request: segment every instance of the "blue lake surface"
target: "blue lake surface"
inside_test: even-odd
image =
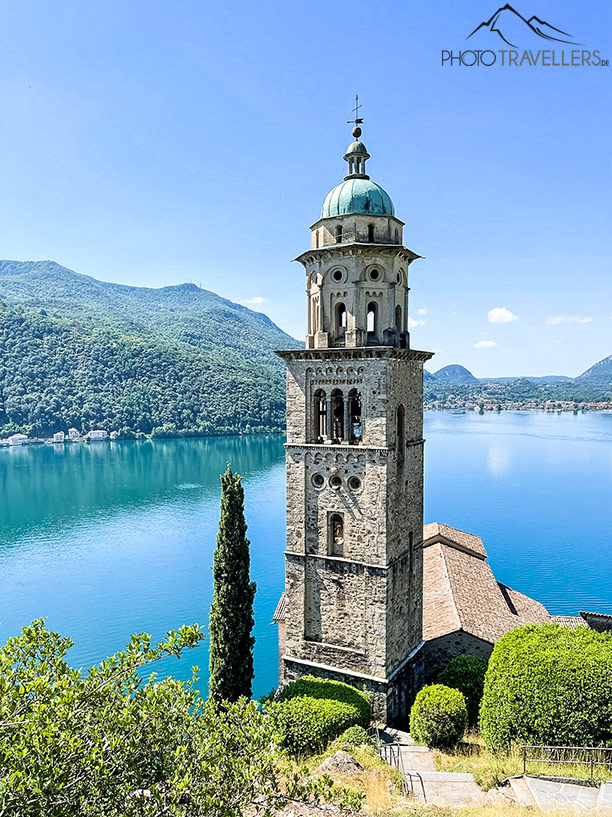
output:
[[[276,627],[269,625],[284,579],[284,439],[278,436],[39,446],[0,450],[0,644],[37,616],[76,642],[69,655],[72,665],[88,667],[125,645],[131,633],[146,631],[158,640],[170,628],[197,621],[206,627],[212,594],[212,564],[219,514],[219,476],[228,462],[244,476],[247,520],[252,547],[252,575],[257,584],[254,695],[267,693],[277,681]],[[425,416],[426,455],[425,520],[444,522],[482,536],[497,579],[542,601],[552,613],[576,614],[579,608],[612,613],[612,414],[545,414],[538,412],[504,412],[497,414],[427,412]],[[194,663],[201,668],[200,690],[205,691],[209,650],[206,642],[180,660],[168,659],[154,667],[160,673],[187,679]]]

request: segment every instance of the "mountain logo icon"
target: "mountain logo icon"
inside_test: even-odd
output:
[[[517,48],[519,43],[523,45],[533,44],[538,38],[556,42],[566,43],[574,45],[582,45],[574,40],[571,34],[553,26],[534,15],[527,20],[507,3],[495,12],[489,20],[481,23],[466,39],[478,34],[494,34],[498,36],[508,45]]]

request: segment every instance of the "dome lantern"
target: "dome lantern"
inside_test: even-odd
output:
[[[366,161],[370,156],[365,145],[359,139],[362,133],[361,128],[355,127],[353,130],[353,135],[355,139],[348,148],[343,158],[348,163],[349,171],[344,180],[355,178],[370,179],[366,172]]]

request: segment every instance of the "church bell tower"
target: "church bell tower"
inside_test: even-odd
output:
[[[368,153],[357,126],[346,153],[347,175],[325,198],[320,217],[311,228],[311,248],[296,258],[305,268],[308,303],[308,331],[304,349],[278,353],[287,363],[287,439],[286,450],[287,508],[286,581],[279,630],[281,684],[307,673],[339,680],[373,691],[376,716],[391,722],[405,719],[415,689],[420,685],[419,659],[422,633],[423,432],[423,365],[432,353],[411,349],[408,329],[409,267],[419,256],[402,244],[404,223],[396,217],[392,198],[365,173]]]

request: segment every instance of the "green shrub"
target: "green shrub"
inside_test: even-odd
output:
[[[424,687],[418,694],[412,707],[410,718],[410,733],[414,739],[427,745],[432,748],[447,749],[454,748],[462,737],[465,731],[468,720],[466,702],[463,694],[457,690],[439,684]]]
[[[269,705],[267,711],[281,739],[281,745],[294,755],[307,755],[324,750],[328,744],[355,722],[359,715],[354,706],[337,701],[304,697],[299,697]]]
[[[369,696],[346,684],[340,682],[304,676],[282,689],[274,702],[269,704],[266,709],[281,737],[282,745],[294,754],[303,755],[321,751],[332,741],[352,726],[367,727],[371,718],[371,706]]]
[[[483,693],[485,676],[488,662],[481,657],[470,655],[459,655],[452,659],[446,667],[438,676],[438,683],[460,691],[465,697],[468,715],[468,725],[473,726],[477,725],[480,705]]]
[[[336,741],[336,743],[340,749],[348,751],[357,747],[368,745],[368,746],[372,745],[373,740],[368,734],[365,728],[359,725],[354,725],[345,730]]]
[[[531,744],[571,745],[612,745],[612,634],[596,632],[587,628],[572,630],[553,624],[524,626],[507,633],[495,646],[489,662],[481,708],[480,723],[483,736],[490,750],[505,748],[513,741]]]

